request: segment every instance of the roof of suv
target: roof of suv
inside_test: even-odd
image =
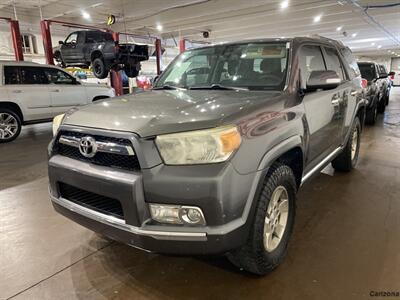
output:
[[[0,61],[0,65],[5,65],[22,66],[32,66],[41,67],[45,67],[60,68],[54,65],[45,64],[41,64],[33,62],[23,61],[2,60],[0,60]]]

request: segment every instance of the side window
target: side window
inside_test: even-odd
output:
[[[326,70],[326,69],[321,49],[319,46],[310,45],[306,45],[300,48],[300,61],[301,83],[301,87],[305,89],[307,81],[312,71],[317,71]]]
[[[21,84],[47,84],[48,82],[44,72],[44,68],[38,67],[27,67],[21,66],[23,67],[20,67],[21,80]]]
[[[45,68],[45,73],[49,82],[51,83],[58,84],[75,84],[76,80],[70,75],[60,70],[51,68],[47,68],[46,70]]]
[[[360,76],[360,71],[357,63],[353,55],[352,54],[351,50],[347,48],[344,48],[340,50],[342,55],[346,61],[350,68],[350,75],[352,78]]]
[[[88,31],[87,33],[86,31],[86,43],[94,43],[96,42],[95,35],[94,36],[93,32]]]
[[[335,71],[337,74],[341,79],[343,81],[346,79],[344,71],[337,52],[334,48],[326,48],[325,46],[326,60],[326,64],[327,70]]]
[[[71,33],[67,38],[65,41],[66,44],[77,43],[78,35],[77,33]]]
[[[12,84],[20,84],[20,76],[19,67],[13,66],[4,66],[4,70],[5,84],[9,85]]]

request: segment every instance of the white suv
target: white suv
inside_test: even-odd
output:
[[[81,83],[74,77],[60,68],[52,65],[45,65],[28,62],[0,61],[0,143],[9,142],[15,139],[20,133],[22,125],[51,121],[54,116],[65,112],[71,108],[88,104],[94,101],[115,96],[115,90],[103,85]]]

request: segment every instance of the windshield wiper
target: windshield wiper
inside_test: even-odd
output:
[[[165,85],[158,87],[154,87],[153,90],[171,90],[184,89],[186,88],[170,85]]]
[[[249,90],[248,88],[244,87],[227,86],[219,84],[213,84],[210,86],[197,86],[189,87],[189,89],[194,90],[201,90],[199,89],[206,90],[212,89],[217,90]]]

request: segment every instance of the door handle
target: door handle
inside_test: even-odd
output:
[[[341,99],[340,95],[336,94],[332,97],[331,102],[333,106],[336,106],[340,105],[341,101],[342,103],[342,97]]]
[[[56,90],[52,90],[49,92],[60,92],[60,90],[58,89],[54,89]]]
[[[16,93],[22,93],[22,90],[14,90],[11,92]]]

